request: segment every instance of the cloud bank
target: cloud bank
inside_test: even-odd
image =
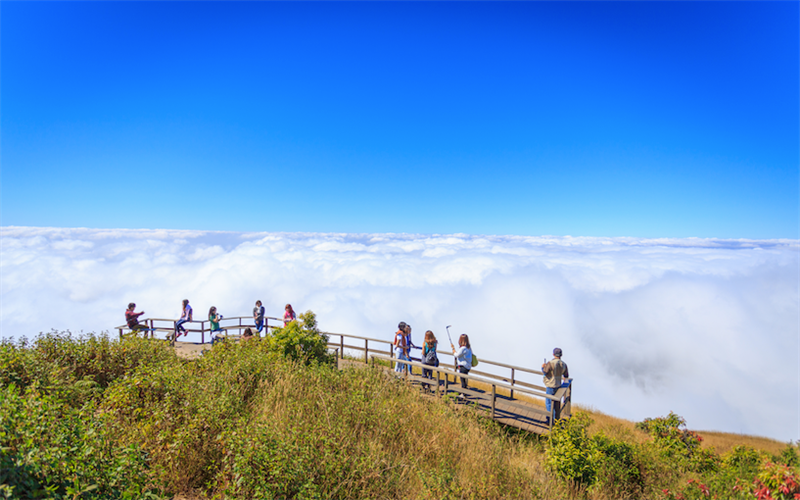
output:
[[[30,337],[50,329],[100,332],[122,324],[125,306],[132,300],[151,317],[178,317],[182,298],[190,299],[199,318],[214,304],[226,316],[249,315],[256,299],[263,300],[269,315],[281,315],[284,303],[317,313],[323,330],[390,339],[400,319],[412,324],[416,342],[428,328],[446,343],[445,325],[453,324],[453,333],[468,333],[480,358],[536,368],[555,346],[561,347],[575,379],[575,402],[634,421],[675,411],[687,418],[691,427],[770,436],[781,440],[800,439],[799,242],[795,240],[728,240],[377,234],[246,233],[163,230],[110,230],[0,227],[0,273],[2,291],[0,337]]]

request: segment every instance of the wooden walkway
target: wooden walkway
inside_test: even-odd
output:
[[[339,333],[321,332],[328,336],[328,347],[336,354],[338,366],[383,366],[388,374],[401,377],[427,394],[453,398],[455,402],[471,406],[501,424],[540,434],[549,432],[555,419],[570,417],[573,380],[566,381],[553,395],[546,394],[546,387],[519,379],[521,375],[541,381],[542,373],[536,370],[483,359],[466,377],[441,363],[438,368],[421,364],[418,360],[400,361],[393,357],[392,341]],[[149,328],[146,334],[153,338],[157,335],[171,341],[178,351],[183,350],[188,357],[196,357],[206,344],[206,338],[210,339],[210,325],[208,321],[197,321],[186,324],[186,329],[201,342],[176,342],[171,338],[176,320],[168,319],[147,319],[140,322]],[[247,327],[256,330],[252,325],[252,317],[240,316],[222,319],[221,325],[226,333],[233,331],[240,334]],[[281,318],[267,317],[265,321],[265,332],[282,322]],[[401,374],[392,369],[397,363],[407,364],[411,369],[411,374]],[[116,328],[121,338],[131,330],[125,325]],[[432,371],[432,379],[422,378],[422,368]],[[462,377],[468,379],[468,389],[463,389],[459,381]],[[545,410],[545,402],[548,398],[551,402],[551,411]],[[437,351],[442,356],[452,356],[451,352]],[[498,373],[505,371],[508,375],[502,375]]]

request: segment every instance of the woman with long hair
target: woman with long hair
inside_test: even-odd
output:
[[[289,322],[294,321],[298,318],[297,317],[291,305],[292,304],[286,304],[285,308],[284,319],[284,326],[286,326]]]
[[[422,348],[422,363],[431,366],[438,366],[439,362],[436,353],[438,342],[432,331],[426,331]],[[424,378],[432,379],[432,370],[427,369],[423,369],[422,372]]]
[[[187,298],[182,301],[182,315],[180,319],[176,322],[175,331],[175,340],[181,335],[187,336],[187,332],[183,325],[184,324],[192,321],[192,309]]]
[[[212,346],[217,342],[222,339],[221,335],[225,332],[222,330],[219,323],[222,318],[222,315],[218,314],[216,306],[212,306],[209,311],[208,317],[211,327],[211,342]]]
[[[468,375],[468,374],[472,366],[472,353],[469,338],[466,334],[462,334],[459,338],[459,347],[458,351],[451,343],[453,354],[456,358],[457,368],[460,374]],[[467,387],[467,379],[461,376],[461,385],[465,390]]]

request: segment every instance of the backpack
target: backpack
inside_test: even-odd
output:
[[[435,349],[432,348],[426,352],[423,356],[422,361],[423,364],[430,365],[435,367],[439,367],[439,361]]]
[[[473,353],[472,356],[471,366],[474,367],[476,367],[479,363],[477,356]]]

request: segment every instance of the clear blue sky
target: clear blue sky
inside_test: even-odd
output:
[[[245,231],[386,232],[658,237],[799,238],[799,2],[377,3],[3,2],[1,15],[2,225],[203,229]]]

